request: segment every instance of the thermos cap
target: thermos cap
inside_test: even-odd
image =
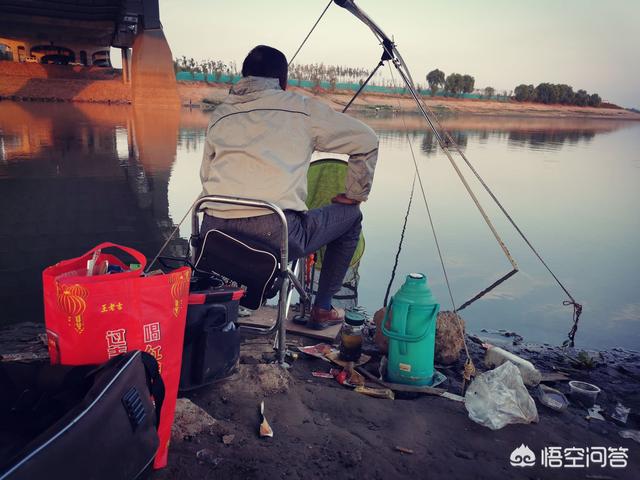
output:
[[[345,323],[354,326],[360,326],[364,324],[366,318],[365,315],[359,312],[350,310],[345,312]]]
[[[393,302],[395,303],[399,302],[414,305],[432,305],[437,303],[428,284],[427,276],[423,273],[414,272],[406,275],[406,280],[393,297]]]

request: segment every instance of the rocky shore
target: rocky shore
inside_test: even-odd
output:
[[[480,371],[484,370],[482,343],[489,341],[529,359],[543,373],[543,383],[568,393],[567,379],[581,380],[598,385],[602,390],[597,402],[602,408],[604,420],[588,419],[585,407],[572,403],[567,411],[558,413],[536,402],[539,416],[537,424],[511,425],[494,432],[471,421],[462,403],[440,397],[398,393],[395,400],[382,400],[358,394],[330,379],[313,377],[312,372],[329,370],[327,362],[302,355],[286,371],[270,363],[273,358],[271,343],[267,338],[244,339],[238,372],[227,381],[188,393],[184,402],[186,411],[178,415],[169,457],[169,467],[151,474],[153,479],[194,478],[290,478],[294,479],[339,478],[424,478],[427,472],[437,478],[591,479],[635,479],[640,465],[640,447],[631,439],[621,438],[619,431],[640,428],[640,353],[618,349],[596,352],[529,344],[516,334],[508,332],[481,332],[468,337],[470,352]],[[567,468],[552,469],[538,464],[530,468],[514,468],[509,463],[510,452],[524,444],[537,454],[546,448],[626,448],[627,464],[626,468],[613,468],[596,465],[577,469]],[[18,324],[0,330],[0,360],[46,358],[42,324]],[[460,394],[462,362],[436,367],[449,378],[442,386],[455,394]],[[258,437],[258,405],[263,400],[275,437],[266,439]],[[631,410],[626,423],[619,423],[609,415],[618,402]],[[290,349],[317,341],[289,336]],[[377,363],[374,346],[369,344],[374,359],[364,367],[373,373]]]

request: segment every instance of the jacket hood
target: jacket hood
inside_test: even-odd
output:
[[[277,78],[272,78],[249,76],[248,77],[244,77],[237,83],[231,87],[227,101],[229,103],[242,103],[254,100],[263,96],[277,93],[282,91]]]

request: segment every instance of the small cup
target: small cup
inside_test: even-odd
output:
[[[601,390],[600,388],[592,384],[580,381],[569,381],[570,390],[570,394],[572,398],[588,408],[593,407],[596,402],[597,397]]]

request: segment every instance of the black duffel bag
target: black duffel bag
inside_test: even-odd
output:
[[[68,366],[15,362],[0,363],[0,480],[30,480],[50,478],[93,480],[136,479],[152,463],[158,446],[157,428],[161,405],[164,398],[164,388],[155,358],[136,350],[113,358],[99,366]]]

